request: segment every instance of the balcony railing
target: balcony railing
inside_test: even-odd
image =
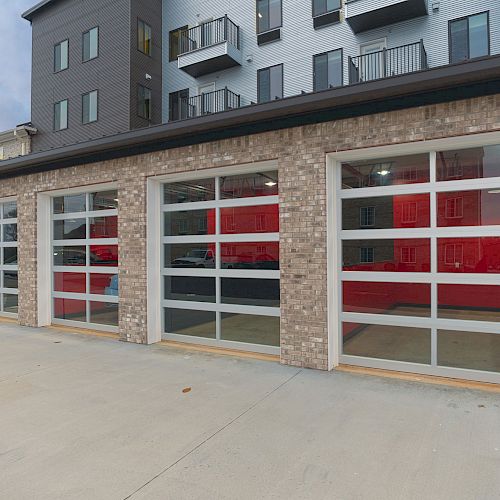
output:
[[[400,75],[428,69],[427,56],[423,40],[415,43],[362,55],[357,57],[349,57],[349,83],[352,84]]]
[[[240,36],[239,27],[229,19],[227,15],[212,21],[207,22],[181,32],[180,37],[180,44],[179,51],[180,55],[185,54],[200,49],[216,45],[220,43],[227,42],[234,46],[235,48],[240,49]]]
[[[209,115],[233,109],[239,108],[241,104],[241,96],[232,92],[227,87],[223,89],[187,98],[181,98],[179,103],[180,113],[180,118],[183,119]]]

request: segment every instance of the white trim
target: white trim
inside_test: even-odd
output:
[[[50,325],[52,316],[52,299],[51,295],[52,287],[52,254],[53,254],[51,242],[52,236],[52,229],[51,210],[52,198],[48,194],[38,193],[37,198],[37,249],[38,311],[38,319],[37,323],[39,327]]]
[[[77,194],[82,194],[105,191],[112,190],[118,190],[118,182],[112,181],[113,182],[90,184],[85,185],[63,188],[54,190],[50,190],[40,191],[39,194],[47,195],[54,198],[55,197]]]
[[[218,312],[234,314],[240,314],[261,316],[280,317],[280,307],[274,307],[242,305],[220,303],[208,302],[182,301],[183,300],[161,300],[162,307],[166,308],[187,310],[200,311]]]
[[[235,243],[246,242],[251,243],[280,242],[279,233],[261,232],[257,233],[246,233],[211,235],[197,235],[175,236],[164,237],[160,240],[162,244],[177,244],[218,243]]]
[[[164,212],[195,211],[193,210],[207,210],[219,208],[233,208],[251,206],[261,206],[279,204],[279,196],[272,195],[270,196],[260,196],[243,198],[225,199],[217,201],[216,200],[171,204],[162,204],[160,209]]]
[[[219,269],[213,268],[209,269],[197,268],[162,268],[160,274],[164,276],[184,276],[215,277],[219,276],[222,278],[246,278],[269,279],[280,280],[280,270],[263,270],[241,269]]]
[[[68,326],[78,328],[88,329],[106,332],[113,333],[118,333],[119,331],[118,327],[88,322],[84,322],[67,320],[53,318],[51,325],[57,325]],[[45,326],[50,326],[49,324]]]

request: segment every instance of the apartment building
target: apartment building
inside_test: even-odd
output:
[[[163,123],[107,133],[84,139],[80,108],[67,105],[69,143],[59,143],[61,131],[45,130],[46,143],[56,145],[0,164],[0,201],[3,205],[2,273],[3,315],[15,315],[22,325],[39,326],[57,324],[109,332],[124,341],[149,344],[161,341],[191,343],[277,355],[283,364],[328,370],[344,364],[500,383],[500,7],[496,1],[353,0],[344,2],[307,0],[207,1],[163,1],[161,91],[150,99],[151,109],[160,109]],[[34,92],[33,109],[44,106],[47,122],[62,115],[55,105],[70,91],[83,106],[88,88],[64,87],[51,68],[60,55],[51,38],[41,51],[51,55],[44,68],[57,83],[58,96]],[[62,31],[65,25],[51,20],[73,4],[73,0],[44,1],[26,14],[35,29],[39,15]],[[156,29],[142,15],[128,17],[128,27],[155,37]],[[98,76],[99,108],[106,106],[101,86],[119,86],[118,76],[109,79]],[[134,114],[135,84],[126,83],[127,120]],[[85,22],[67,40],[79,40],[96,22]],[[143,36],[129,35],[126,46],[135,50]],[[81,65],[78,47],[68,64]],[[99,41],[99,60],[110,47]],[[96,0],[86,3],[96,9],[102,4]],[[34,72],[33,87],[40,85]]]

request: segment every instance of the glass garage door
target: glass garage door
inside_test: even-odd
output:
[[[344,163],[338,171],[337,208],[341,214],[338,251],[338,259],[341,263],[340,317],[341,363],[351,364],[489,381],[500,382],[500,145]]]
[[[165,184],[163,189],[162,288],[163,336],[167,339],[278,354],[280,339],[279,327],[280,319],[278,180],[276,170],[242,175],[236,175]]]
[[[16,317],[18,312],[18,242],[17,219],[17,202],[11,199],[0,202],[0,249],[1,253],[0,262],[0,280],[1,284],[0,311],[0,315],[7,316]]]

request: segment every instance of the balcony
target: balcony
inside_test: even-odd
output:
[[[197,77],[241,65],[242,61],[242,56],[240,48],[240,29],[227,16],[202,24],[181,32],[179,44],[178,68],[192,76]]]
[[[415,43],[362,55],[357,57],[349,57],[349,85],[364,82],[402,75],[428,69],[427,54],[422,39],[420,42]]]
[[[427,0],[346,0],[345,9],[345,17],[347,21],[354,33],[358,33],[369,30],[386,26],[395,23],[427,15]]]
[[[210,115],[221,112],[239,108],[241,105],[241,96],[229,90],[227,87],[223,89],[187,98],[181,98],[179,101],[179,119],[184,119]]]

